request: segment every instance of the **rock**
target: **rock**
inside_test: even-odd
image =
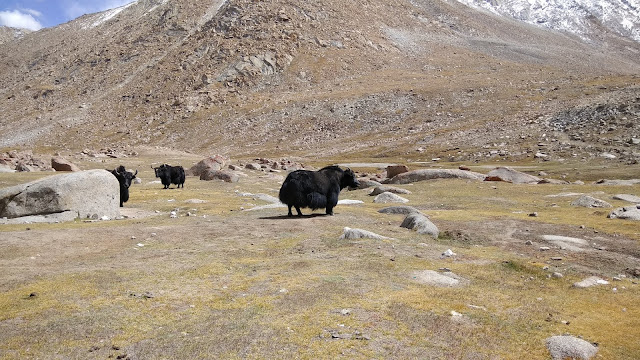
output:
[[[391,238],[379,235],[372,232],[360,229],[357,229],[346,227],[345,226],[343,234],[338,239],[358,239],[362,238],[377,239],[381,240],[386,239],[391,239]]]
[[[586,360],[590,359],[596,355],[598,348],[592,344],[582,339],[568,335],[564,335],[562,336],[554,336],[547,338],[545,342],[553,360],[577,359]]]
[[[412,279],[422,284],[423,284],[441,287],[455,287],[465,285],[468,281],[459,276],[452,272],[447,272],[441,273],[436,271],[430,270],[425,270],[421,271],[416,271],[411,274]]]
[[[597,285],[605,285],[609,284],[609,282],[598,277],[594,276],[585,279],[579,282],[574,283],[572,287],[580,288],[584,288],[591,287]]]
[[[385,181],[385,183],[392,184],[406,184],[420,181],[438,179],[465,179],[482,181],[485,177],[484,174],[456,169],[421,169],[407,172],[397,175],[392,178]]]
[[[231,183],[235,183],[239,181],[239,176],[233,173],[222,170],[208,170],[200,174],[200,180],[210,181],[213,180],[220,180]]]
[[[18,162],[15,169],[18,172],[30,172],[34,171],[31,167],[22,162]]]
[[[618,185],[628,186],[640,184],[640,179],[619,180],[612,180],[602,179],[597,181],[594,183],[601,185],[605,185],[620,186]]]
[[[612,205],[602,200],[594,198],[590,196],[586,195],[582,195],[581,197],[571,203],[572,206],[576,206],[592,208],[608,208],[612,207]]]
[[[456,255],[458,255],[451,250],[452,249],[448,249],[440,255],[443,257],[451,257]]]
[[[408,215],[414,213],[419,213],[421,212],[417,209],[413,207],[409,206],[389,206],[391,207],[386,207],[377,211],[380,213],[391,214],[399,214]]]
[[[615,218],[629,220],[633,220],[640,221],[640,204],[635,206],[630,206],[616,209],[611,212],[607,217],[613,219]]]
[[[419,234],[429,235],[435,238],[438,238],[439,232],[437,226],[430,221],[426,216],[420,213],[412,213],[407,215],[404,220],[400,226],[404,228],[416,230]]]
[[[516,184],[529,184],[538,183],[541,179],[535,176],[514,170],[508,167],[499,167],[489,172],[486,176],[485,181],[501,181],[508,182]]]
[[[224,166],[227,160],[223,156],[219,155],[215,155],[204,159],[200,161],[196,164],[184,172],[188,176],[200,176],[209,170],[221,170]]]
[[[0,217],[14,218],[23,216],[52,214],[73,211],[80,218],[107,216],[114,219],[120,215],[119,208],[120,195],[119,182],[110,172],[97,169],[47,177],[30,183],[18,185],[0,190]]]
[[[385,192],[388,192],[398,194],[410,194],[412,193],[408,190],[395,187],[387,186],[376,186],[373,190],[369,195],[371,196],[375,196]]]
[[[262,168],[260,164],[256,163],[248,163],[250,164],[246,164],[245,167],[246,168],[250,170],[262,170]]]
[[[607,159],[616,159],[617,157],[616,155],[609,153],[608,153],[604,152],[606,153],[602,153],[601,152],[600,157]]]
[[[69,171],[73,172],[82,170],[79,167],[65,159],[61,157],[57,156],[51,158],[51,166],[54,170],[59,171]]]
[[[638,196],[627,194],[618,194],[613,196],[613,199],[618,200],[626,201],[631,203],[640,204],[640,197]]]
[[[17,224],[47,223],[55,223],[66,222],[75,220],[78,216],[77,212],[73,211],[66,211],[64,212],[45,215],[35,215],[19,217],[10,219],[4,218],[0,218],[0,224],[6,225]]]
[[[382,185],[381,183],[373,180],[367,179],[358,179],[359,185],[357,189],[363,189]]]
[[[13,169],[8,165],[2,164],[0,164],[0,165],[0,173],[12,173],[17,171]]]
[[[363,204],[364,202],[360,200],[346,199],[340,199],[337,204],[340,205],[354,205]]]
[[[375,203],[405,203],[409,202],[409,200],[392,193],[388,192],[383,192],[375,197],[373,201]]]
[[[183,202],[190,204],[200,204],[208,202],[206,200],[198,199],[188,199]]]
[[[391,166],[387,166],[386,170],[387,174],[387,178],[392,178],[397,175],[408,172],[409,170],[407,166],[405,165],[389,165]]]
[[[560,180],[554,179],[544,178],[539,181],[538,184],[548,184],[565,185],[570,184],[569,182],[564,180]]]

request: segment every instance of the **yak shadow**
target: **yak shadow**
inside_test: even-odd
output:
[[[304,214],[301,216],[296,215],[292,216],[291,217],[285,214],[286,215],[270,216],[261,217],[258,219],[269,220],[284,220],[288,219],[292,220],[299,219],[306,219],[310,218],[321,217],[330,216],[330,215],[318,213],[313,213],[309,214]]]

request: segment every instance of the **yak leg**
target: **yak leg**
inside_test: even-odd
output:
[[[302,214],[299,206],[295,206],[295,208],[297,212],[298,216],[303,216]]]
[[[333,208],[337,205],[339,192],[337,193],[330,193],[327,197],[326,215],[333,215]]]
[[[291,217],[293,216],[292,211],[292,205],[288,205],[288,216]]]

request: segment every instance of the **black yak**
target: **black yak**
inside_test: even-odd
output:
[[[357,187],[359,184],[353,171],[349,169],[343,170],[337,166],[328,166],[317,171],[299,170],[289,173],[281,187],[279,193],[279,197],[280,201],[288,206],[288,216],[293,216],[292,211],[292,206],[296,209],[298,216],[302,216],[300,209],[302,207],[307,207],[313,210],[322,208],[326,208],[326,214],[333,215],[333,209],[337,204],[340,191],[346,187]]]
[[[155,174],[156,177],[161,179],[161,183],[164,185],[164,189],[168,189],[171,184],[176,184],[179,189],[181,185],[184,189],[185,176],[185,172],[183,166],[171,166],[166,164],[162,164],[161,166],[154,168]]]
[[[125,167],[122,165],[113,170],[109,170],[117,179],[119,183],[120,187],[120,207],[123,207],[123,203],[128,201],[129,197],[129,188],[133,179],[137,176],[138,171],[136,170],[135,174],[128,171],[126,171]]]

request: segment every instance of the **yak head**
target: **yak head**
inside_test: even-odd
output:
[[[121,186],[124,186],[125,188],[129,188],[133,179],[135,178],[138,172],[137,170],[133,173],[126,171],[125,167],[122,165],[111,171],[113,175],[117,178]]]
[[[154,169],[155,175],[156,178],[160,178],[169,174],[169,168],[167,164],[163,164],[158,167],[151,167]]]
[[[347,168],[344,172],[341,179],[341,188],[349,187],[352,188],[356,188],[360,185],[358,181],[354,172],[349,168]]]

